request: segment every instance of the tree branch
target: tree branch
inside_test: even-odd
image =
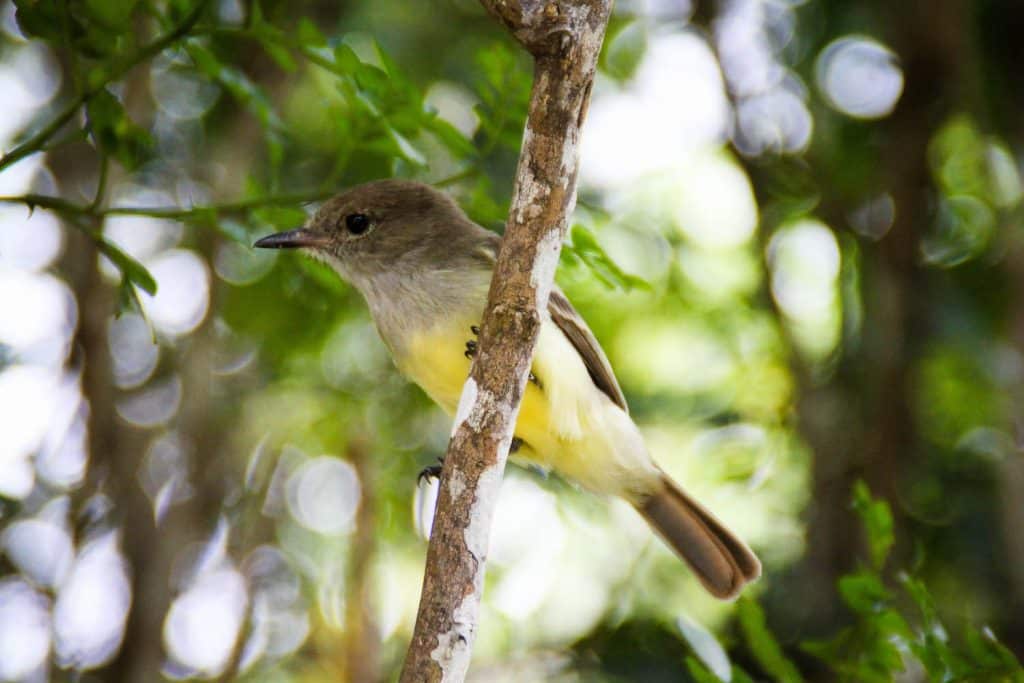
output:
[[[475,634],[492,518],[519,407],[541,323],[540,312],[546,307],[567,223],[575,203],[578,162],[578,140],[611,7],[611,0],[564,0],[544,3],[533,0],[481,0],[488,11],[502,22],[535,58],[534,82],[506,232],[496,264],[481,328],[479,349],[461,397],[443,469],[416,626],[400,680],[404,683],[427,681],[461,681],[466,675]]]
[[[0,196],[0,203],[10,203],[23,204],[33,210],[37,208],[48,209],[67,216],[87,216],[97,218],[120,215],[132,215],[186,221],[227,214],[240,214],[266,207],[285,206],[321,201],[330,197],[332,193],[324,191],[317,192],[275,195],[219,204],[197,205],[187,208],[171,206],[160,207],[118,206],[103,208],[75,203],[55,196],[38,194],[29,194],[14,196]]]

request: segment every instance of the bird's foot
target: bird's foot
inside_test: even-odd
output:
[[[474,339],[466,342],[464,354],[466,358],[472,359],[476,356],[478,349],[478,341]],[[534,373],[530,372],[527,380],[540,388],[542,388],[541,382]],[[474,325],[469,328],[474,336],[479,336],[479,327]]]
[[[417,485],[421,485],[426,480],[436,479],[439,480],[441,475],[444,459],[439,457],[437,464],[424,467],[419,473],[417,477]]]

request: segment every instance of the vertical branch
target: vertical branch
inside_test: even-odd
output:
[[[424,681],[461,681],[466,675],[475,634],[492,518],[519,407],[541,323],[541,311],[546,307],[567,223],[575,203],[579,136],[611,7],[611,0],[566,0],[547,2],[532,0],[481,0],[487,10],[506,26],[535,59],[534,83],[505,235],[495,268],[481,328],[479,349],[461,397],[441,477],[441,485],[429,548],[418,616],[400,680],[404,683]]]

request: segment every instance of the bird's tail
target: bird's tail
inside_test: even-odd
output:
[[[686,493],[666,475],[662,474],[659,489],[637,503],[635,507],[653,528],[693,570],[707,590],[717,598],[728,599],[735,597],[745,584],[759,578],[762,566],[754,553],[707,510]]]

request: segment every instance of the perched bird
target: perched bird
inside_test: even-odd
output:
[[[399,370],[450,414],[454,414],[476,347],[474,337],[485,306],[500,237],[472,222],[447,195],[427,185],[403,180],[379,180],[354,187],[326,201],[304,227],[259,239],[256,248],[297,248],[329,264],[364,296],[376,325]],[[709,592],[720,598],[731,598],[760,574],[760,563],[750,549],[674,482],[653,461],[633,420],[610,364],[592,332],[561,291],[554,287],[543,320],[515,429],[513,458],[551,470],[597,493],[615,495],[627,500],[689,565]]]

